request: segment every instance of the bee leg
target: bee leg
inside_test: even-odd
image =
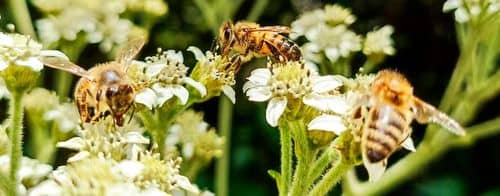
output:
[[[270,43],[266,41],[264,43],[269,49],[273,55],[278,61],[282,62],[287,61],[286,57],[280,53],[278,49],[276,48]]]

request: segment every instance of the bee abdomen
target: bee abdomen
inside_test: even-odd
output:
[[[401,123],[397,123],[395,120],[394,123],[382,124],[384,123],[377,123],[377,121],[369,122],[369,126],[368,126],[365,144],[366,156],[370,162],[375,163],[383,160],[392,154],[398,147],[398,146],[402,141],[404,136],[403,131],[399,128],[402,128]]]

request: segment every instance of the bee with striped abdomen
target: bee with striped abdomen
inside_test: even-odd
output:
[[[237,22],[235,25],[229,22],[220,27],[219,42],[223,56],[228,56],[232,49],[240,54],[243,58],[243,62],[255,56],[269,56],[273,57],[279,61],[296,61],[301,59],[301,52],[299,46],[288,38],[284,36],[290,33],[290,28],[283,26],[260,26],[259,24],[250,22]]]
[[[76,75],[81,76],[75,88],[74,95],[77,107],[80,114],[80,118],[82,122],[88,122],[93,123],[112,114],[115,124],[119,126],[123,126],[123,117],[128,110],[132,107],[135,94],[135,86],[127,75],[127,70],[135,56],[138,54],[145,42],[145,38],[138,38],[129,42],[119,53],[116,60],[100,64],[88,70],[88,71],[75,64],[65,59],[53,57],[46,57],[42,58],[42,62],[47,66],[69,72]]]
[[[371,182],[381,177],[386,167],[387,160],[390,155],[402,146],[410,150],[414,150],[413,143],[410,136],[412,132],[410,125],[414,118],[418,123],[437,123],[444,127],[451,132],[460,135],[465,135],[465,130],[461,127],[459,123],[449,117],[445,113],[441,112],[431,105],[421,100],[413,95],[413,87],[402,74],[388,70],[383,70],[378,73],[371,85],[364,104],[365,109],[361,135],[361,147],[363,162],[368,171]]]

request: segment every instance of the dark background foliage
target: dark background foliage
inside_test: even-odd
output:
[[[264,25],[289,25],[301,12],[330,3],[337,3],[351,8],[358,21],[352,26],[357,33],[365,33],[377,27],[389,24],[395,27],[394,39],[397,52],[394,56],[388,57],[382,67],[395,69],[405,74],[414,85],[416,95],[437,106],[449,79],[458,56],[458,49],[455,37],[453,13],[442,13],[443,1],[423,0],[389,0],[369,1],[355,0],[351,1],[283,0],[269,1],[258,21]],[[233,124],[231,144],[230,195],[277,195],[275,183],[267,174],[268,169],[279,170],[279,140],[278,131],[268,126],[265,120],[265,103],[248,102],[240,88],[251,69],[264,64],[258,60],[245,66],[240,73],[236,89],[237,95],[237,103],[234,107]],[[481,141],[471,148],[454,150],[423,168],[419,176],[392,191],[390,195],[500,195],[500,157],[498,152],[500,148],[499,135]],[[191,45],[197,46],[204,50],[209,50],[214,39],[213,35],[193,1],[168,0],[169,12],[153,29],[150,42],[143,54],[153,54],[157,47],[169,49],[184,50]],[[217,99],[195,106],[199,110],[205,111],[205,119],[215,126],[217,121]],[[483,121],[499,115],[497,106],[500,100],[494,100],[483,107],[476,121]],[[89,46],[78,63],[87,65],[103,61],[103,55],[96,52],[95,46]],[[213,166],[209,167],[196,181],[200,186],[213,190]],[[240,20],[246,17],[255,1],[244,0],[232,20]],[[8,9],[4,2],[0,0],[0,12],[3,18],[0,23],[3,28],[9,20]],[[414,137],[417,143],[422,137],[425,126],[414,124]],[[194,59],[190,53],[185,52],[186,65],[194,65]],[[406,151],[398,151],[396,156],[391,157],[391,163],[405,155]],[[5,116],[5,103],[2,101],[0,118]],[[31,7],[33,19],[40,15]],[[341,192],[337,189],[331,193],[336,195]],[[354,71],[361,65],[353,65]]]

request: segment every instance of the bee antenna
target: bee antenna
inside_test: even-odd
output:
[[[136,107],[133,105],[133,103],[128,107],[132,107],[132,111],[129,119],[127,123],[128,124],[130,124],[131,120],[132,122],[133,115],[134,117]]]

